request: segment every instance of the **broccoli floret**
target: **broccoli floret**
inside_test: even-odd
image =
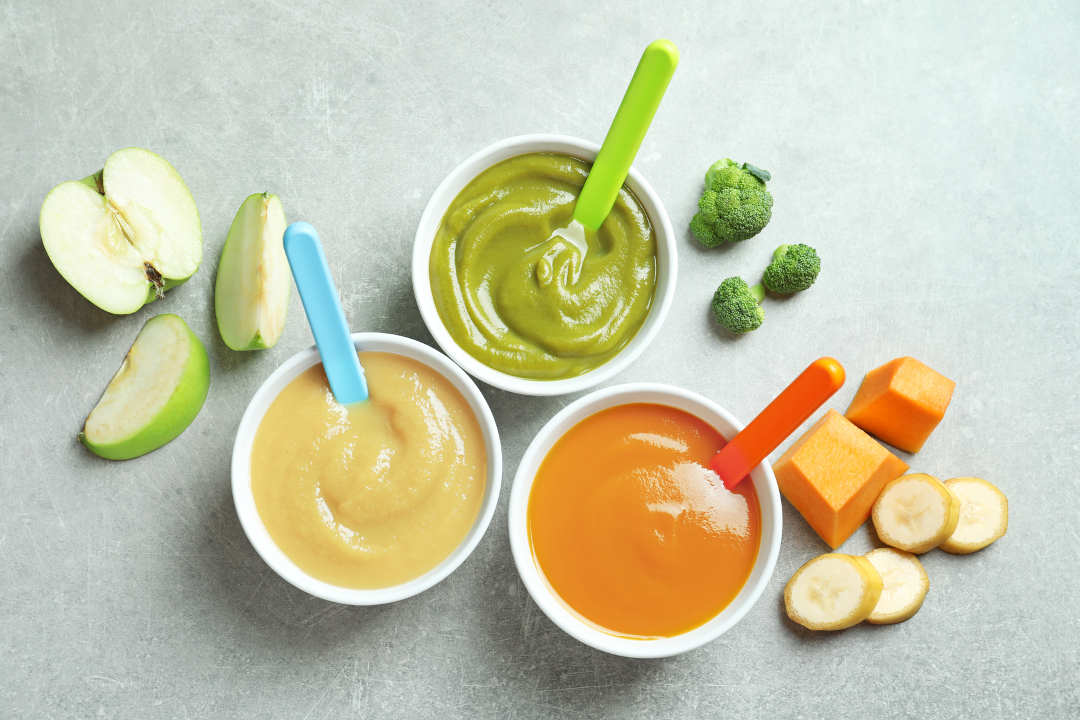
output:
[[[765,296],[765,289],[761,284],[750,287],[739,277],[731,277],[724,280],[715,292],[712,303],[712,307],[716,321],[725,328],[735,333],[745,333],[756,329],[763,323],[764,313],[759,304]]]
[[[690,223],[691,230],[700,243],[708,247],[715,247],[723,244],[724,240],[718,236],[713,230],[713,226],[703,219],[700,212],[694,215]]]
[[[815,281],[820,271],[821,261],[815,250],[803,243],[793,245],[781,245],[774,253],[773,260],[764,272],[763,284],[768,290],[778,293],[795,293],[809,288]]]
[[[766,188],[766,183],[771,177],[769,173],[746,163],[741,165],[729,159],[722,159],[709,168],[705,178],[706,188],[699,201],[699,210],[692,219],[690,226],[696,238],[706,247],[714,247],[726,242],[735,242],[748,239],[761,232],[770,220],[773,198]]]

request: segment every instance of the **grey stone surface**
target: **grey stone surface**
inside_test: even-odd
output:
[[[331,3],[192,0],[184,3],[0,3],[0,717],[742,718],[1075,718],[1080,716],[1080,483],[1078,342],[1080,287],[1080,4],[1045,0],[786,3]],[[896,356],[913,355],[958,382],[951,408],[912,468],[940,476],[979,475],[997,484],[1010,498],[1011,524],[1006,538],[974,556],[925,555],[932,588],[922,611],[906,624],[815,635],[789,623],[782,609],[782,587],[796,567],[827,548],[786,502],[780,562],[763,597],[740,625],[706,648],[668,660],[636,661],[603,655],[570,639],[540,613],[518,579],[507,542],[506,501],[514,468],[535,431],[571,398],[533,399],[483,388],[502,430],[506,471],[500,509],[475,554],[443,584],[411,600],[376,608],[342,607],[306,596],[279,579],[254,553],[237,522],[228,485],[232,438],[251,394],[274,367],[312,340],[296,294],[282,341],[268,352],[237,354],[224,347],[215,329],[212,295],[216,258],[242,198],[263,189],[281,194],[288,216],[318,225],[353,329],[393,332],[431,343],[412,297],[409,266],[412,237],[423,206],[444,175],[475,150],[509,135],[553,131],[601,141],[642,48],[656,36],[674,39],[683,59],[636,163],[662,197],[680,234],[677,303],[658,339],[616,382],[661,380],[702,392],[746,421],[812,359],[828,353],[845,363],[850,381],[830,405],[844,410],[864,372]],[[180,171],[199,205],[205,236],[205,264],[191,281],[130,317],[109,316],[86,301],[55,272],[40,244],[36,212],[51,186],[97,171],[111,151],[134,144],[160,153]],[[210,399],[187,433],[159,451],[127,463],[100,461],[74,438],[145,319],[164,311],[179,313],[208,345],[213,371]],[[772,170],[776,214],[763,235],[738,246],[706,252],[686,232],[706,166],[725,155]],[[793,241],[814,244],[825,260],[820,282],[802,296],[766,302],[766,325],[746,338],[727,337],[708,319],[708,301],[722,277],[760,273],[776,244]],[[860,554],[875,544],[865,527],[842,548]]]

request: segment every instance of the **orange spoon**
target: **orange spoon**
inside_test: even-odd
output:
[[[805,370],[751,422],[714,456],[711,462],[712,469],[720,476],[726,488],[731,489],[749,474],[751,470],[786,439],[844,384],[845,378],[844,368],[834,358],[824,357],[815,361]]]

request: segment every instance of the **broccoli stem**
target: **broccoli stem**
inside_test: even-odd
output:
[[[711,188],[713,179],[719,171],[727,167],[738,166],[738,163],[726,158],[716,161],[707,171],[705,178],[705,186],[707,190]]]
[[[765,296],[766,290],[763,284],[760,283],[749,288],[751,294],[754,298],[759,305],[763,300]]]
[[[774,252],[773,256],[774,260],[780,260],[787,252],[789,248],[789,244],[783,244],[777,248]]]

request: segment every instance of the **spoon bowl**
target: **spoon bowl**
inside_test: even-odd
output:
[[[657,658],[681,654],[705,645],[734,627],[751,609],[761,596],[773,573],[781,544],[782,510],[779,492],[769,462],[761,462],[749,473],[760,505],[761,529],[760,546],[751,572],[742,589],[730,604],[705,624],[681,634],[661,639],[645,640],[614,635],[599,628],[586,620],[563,601],[545,578],[534,555],[530,537],[528,513],[530,495],[537,472],[548,453],[564,434],[587,417],[615,406],[636,403],[652,403],[676,408],[699,418],[710,425],[726,438],[733,438],[744,427],[737,419],[712,400],[682,388],[652,383],[613,386],[590,393],[564,408],[545,424],[525,451],[515,475],[509,501],[509,535],[515,564],[526,588],[541,610],[557,625],[573,637],[594,648],[616,655],[635,658]],[[717,568],[702,568],[702,572],[716,572]]]
[[[502,477],[502,453],[498,429],[488,403],[473,381],[443,354],[422,343],[401,336],[379,333],[355,333],[349,339],[354,354],[361,351],[392,353],[423,363],[448,379],[467,401],[481,428],[487,455],[486,482],[483,499],[472,527],[456,549],[437,566],[420,577],[391,587],[372,589],[344,588],[314,577],[302,569],[277,546],[259,515],[251,485],[252,450],[260,423],[274,401],[286,386],[305,371],[320,362],[320,353],[314,345],[302,350],[287,360],[263,382],[252,398],[240,421],[235,440],[231,464],[231,483],[234,502],[244,532],[259,555],[279,576],[294,586],[314,596],[333,602],[352,605],[375,605],[393,602],[413,596],[432,587],[454,572],[476,548],[488,527],[497,507]]]

